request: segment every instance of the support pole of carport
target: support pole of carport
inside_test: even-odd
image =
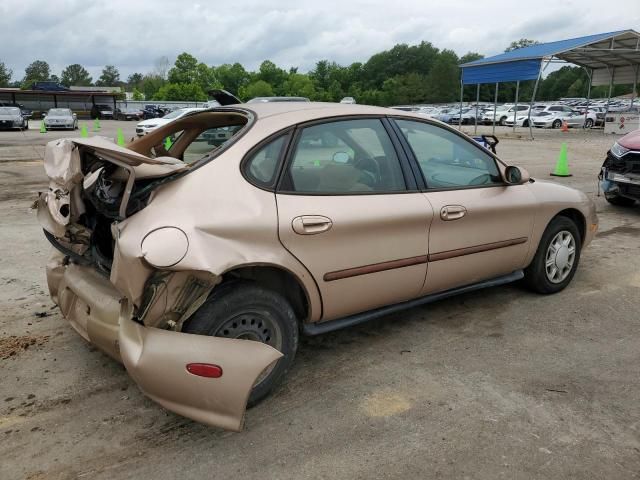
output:
[[[498,94],[498,82],[497,84],[496,82],[495,87],[494,106],[492,126],[492,135],[495,135],[496,112],[497,108]]]
[[[589,81],[588,87],[587,98],[587,102],[585,112],[585,116],[583,124],[583,129],[585,129],[585,127],[589,112],[590,99],[591,87],[592,85],[593,69],[587,70],[585,67],[585,70],[587,73]],[[594,121],[594,125],[595,127],[595,123]],[[597,114],[596,117],[597,119]]]
[[[514,111],[514,116],[513,131],[515,134],[517,115],[518,117],[518,102],[519,90],[520,82],[518,79],[516,86],[515,100]]]
[[[607,102],[605,111],[603,129],[603,133],[604,133],[608,114],[609,110],[610,102],[610,98],[611,98],[614,79],[615,71],[615,67],[607,67],[607,68],[610,73],[610,78],[609,85]]]
[[[474,135],[478,134],[477,133],[478,114],[479,106],[480,85],[479,83],[477,84],[476,99],[475,119],[474,124]]]
[[[463,90],[464,86],[463,79],[461,78],[460,99],[459,111],[459,115],[458,124],[459,130],[461,130],[462,124],[462,117],[463,99],[463,95],[464,91]]]
[[[534,140],[533,131],[533,127],[531,119],[531,115],[534,104],[537,91],[542,74],[549,64],[552,58],[549,59],[544,67],[542,66],[543,60],[541,60],[539,72],[535,82],[530,103],[530,106],[528,114],[528,123],[530,135],[531,140]]]
[[[634,84],[633,82],[632,96],[631,100],[630,109],[634,108],[633,107],[635,98],[637,94],[638,73],[638,71],[640,67],[640,65],[636,65],[635,67]]]

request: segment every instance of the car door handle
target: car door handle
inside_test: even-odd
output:
[[[331,229],[333,224],[331,219],[327,217],[318,215],[306,215],[295,217],[292,221],[292,227],[295,232],[302,235],[311,235],[325,232]]]
[[[465,216],[467,212],[466,207],[459,205],[448,205],[441,208],[440,215],[441,219],[445,221],[450,221],[459,219]]]

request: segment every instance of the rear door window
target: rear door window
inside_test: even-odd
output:
[[[285,189],[297,192],[332,194],[367,193],[404,191],[406,187],[399,159],[391,141],[380,119],[363,119],[332,122],[306,127],[301,132],[293,154],[289,169]]]

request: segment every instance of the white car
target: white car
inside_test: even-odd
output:
[[[421,107],[414,113],[416,113],[427,118],[434,118],[441,113],[441,110],[435,107]]]
[[[505,125],[506,120],[510,117],[516,116],[516,106],[512,104],[505,104],[497,107],[495,114],[495,123],[501,125]],[[493,108],[485,112],[482,116],[482,123],[487,124],[492,124],[494,120],[494,113]],[[517,112],[519,112],[529,108],[528,105],[517,105]]]
[[[345,97],[341,99],[339,103],[344,104],[356,104],[356,100],[352,97]]]
[[[147,119],[141,122],[136,125],[136,135],[140,137],[145,135],[150,132],[159,127],[167,124],[191,112],[203,110],[203,108],[182,108],[173,111],[160,118]]]
[[[540,128],[552,128],[556,129],[562,127],[563,122],[566,122],[568,127],[583,127],[585,122],[584,115],[575,112],[553,111],[545,110],[532,115],[533,126]]]
[[[68,129],[73,130],[78,128],[78,124],[77,115],[68,108],[51,108],[46,114],[44,118],[44,126],[46,130],[57,129]]]

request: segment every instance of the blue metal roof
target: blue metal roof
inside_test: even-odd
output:
[[[508,62],[527,59],[540,59],[562,53],[577,47],[583,46],[610,38],[623,33],[628,32],[628,30],[618,31],[598,34],[558,41],[539,44],[521,48],[486,58],[470,62],[460,65],[463,69],[467,67]]]

